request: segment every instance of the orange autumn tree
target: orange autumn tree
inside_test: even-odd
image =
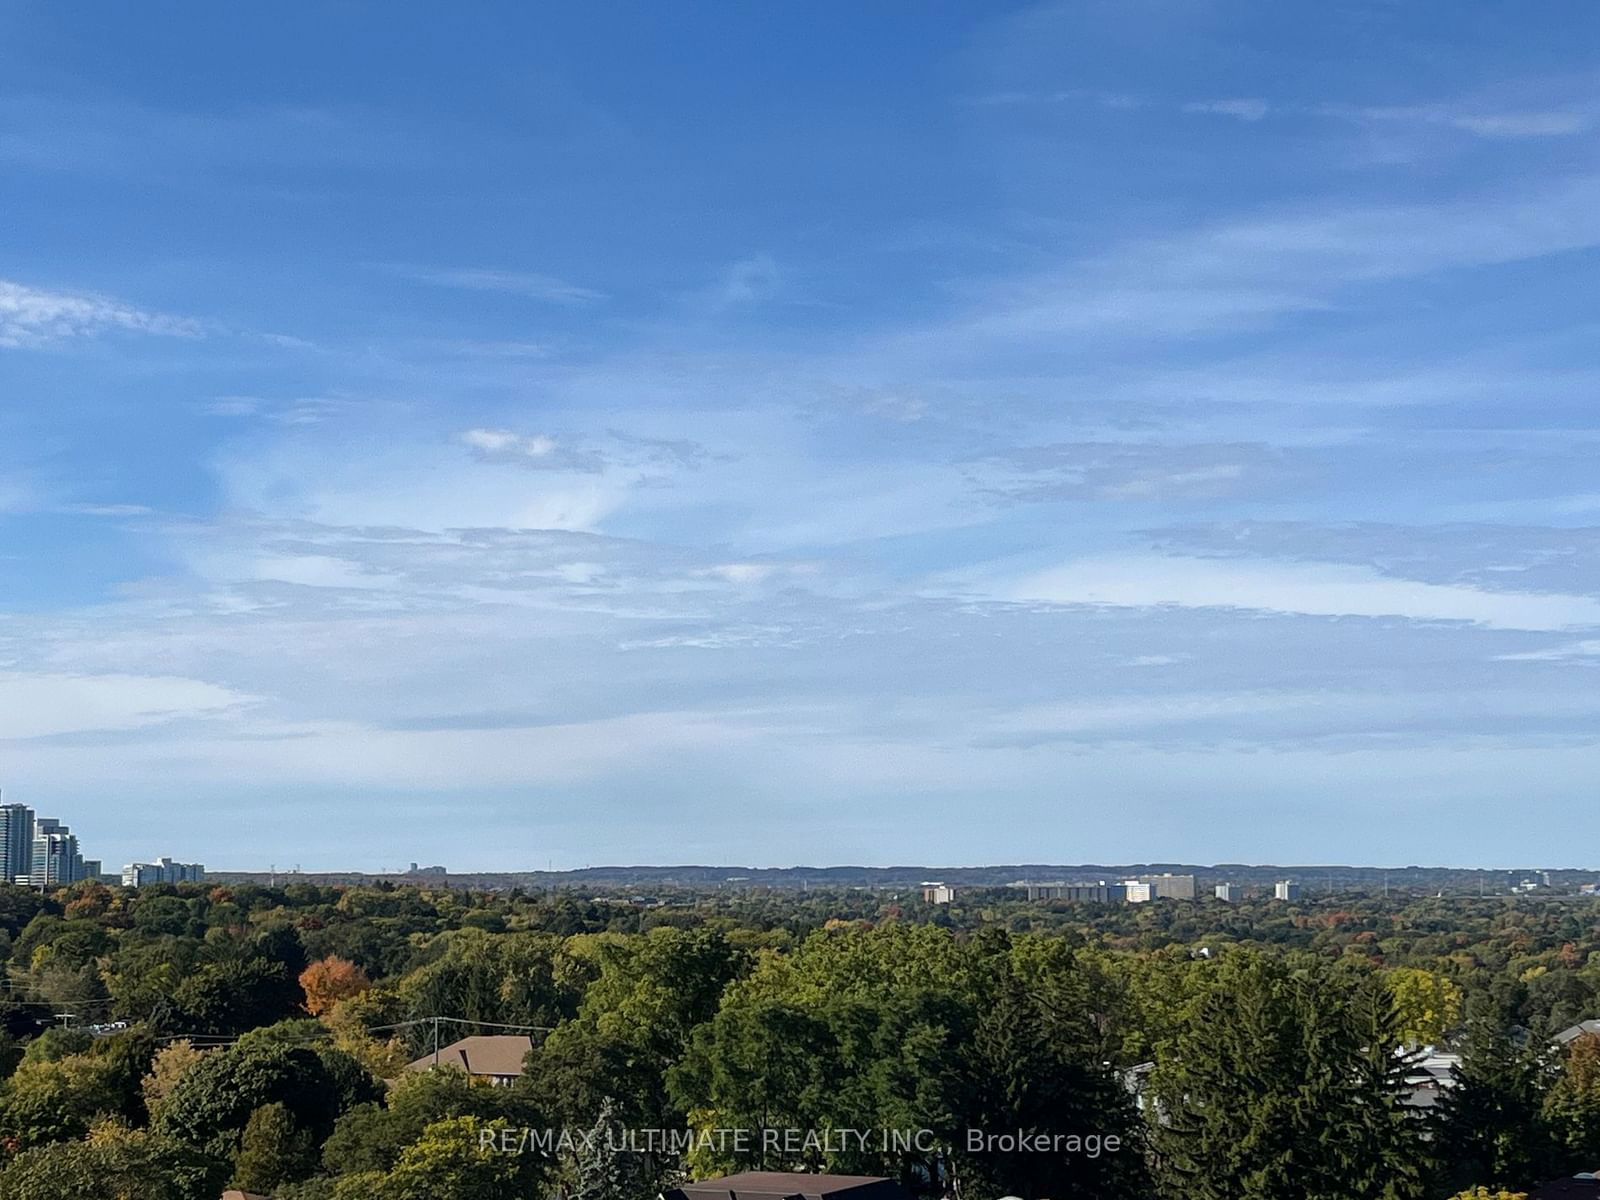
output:
[[[314,1016],[320,1016],[340,1001],[367,991],[373,985],[362,967],[334,955],[310,964],[299,976],[299,982],[305,994],[305,1009]]]

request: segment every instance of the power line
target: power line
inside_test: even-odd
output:
[[[430,1016],[368,1028],[364,1031],[370,1034],[396,1032],[421,1026],[431,1026],[435,1032],[435,1045],[434,1054],[438,1054],[437,1035],[438,1026],[442,1024],[460,1025],[532,1033],[551,1033],[555,1027],[501,1023],[446,1016]],[[196,1033],[176,1033],[162,1036],[157,1040],[165,1042],[187,1041],[194,1045],[209,1049],[226,1047],[235,1044],[251,1034],[223,1035]],[[278,1044],[311,1044],[325,1041],[333,1035],[329,1033],[275,1039]]]

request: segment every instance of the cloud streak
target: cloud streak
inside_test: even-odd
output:
[[[1158,556],[1112,556],[1080,560],[1022,578],[1001,591],[1009,599],[1065,605],[1220,608],[1334,617],[1399,618],[1415,621],[1465,622],[1503,630],[1556,631],[1600,626],[1600,600],[1589,596],[1489,590],[1473,587],[1440,585],[1387,576],[1374,569],[1338,564],[1237,559],[1221,560]]]
[[[39,348],[114,331],[174,337],[199,337],[202,328],[197,321],[146,311],[101,295],[47,289],[0,279],[0,348]]]
[[[605,293],[544,274],[495,268],[447,268],[406,265],[391,265],[385,269],[403,278],[435,287],[472,291],[498,293],[565,306],[586,306],[599,303],[607,298]]]

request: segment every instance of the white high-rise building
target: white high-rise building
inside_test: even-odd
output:
[[[203,864],[178,862],[168,857],[163,857],[152,863],[134,863],[126,865],[122,873],[123,885],[129,887],[142,887],[158,883],[202,882],[206,876]]]

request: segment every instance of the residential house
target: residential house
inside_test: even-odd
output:
[[[511,1085],[523,1074],[525,1057],[533,1047],[533,1040],[525,1035],[467,1036],[407,1065],[408,1071],[426,1071],[439,1067],[461,1070],[474,1077],[486,1078],[498,1085]]]

